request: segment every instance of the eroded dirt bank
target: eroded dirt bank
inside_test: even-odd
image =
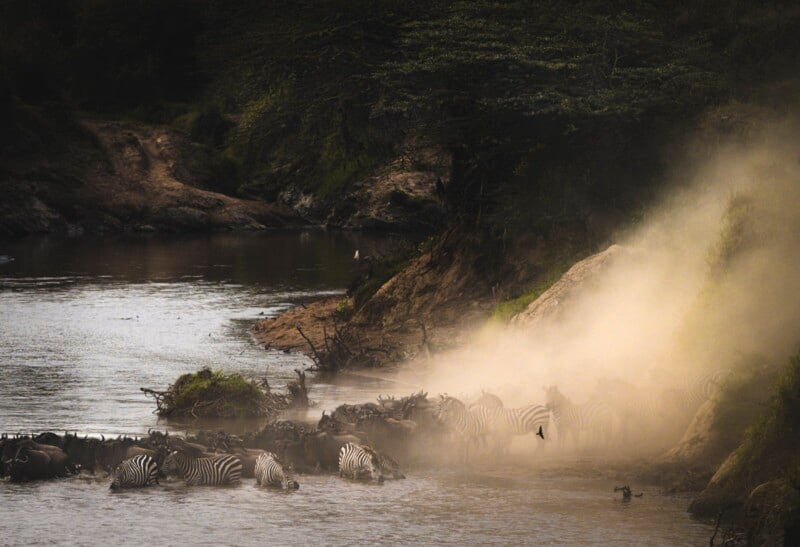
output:
[[[405,360],[438,361],[435,389],[476,390],[503,377],[511,395],[542,398],[528,388],[549,381],[559,383],[584,401],[597,397],[631,420],[632,437],[618,440],[619,450],[641,458],[640,476],[660,481],[668,490],[702,492],[692,504],[692,512],[704,518],[726,517],[726,538],[780,545],[797,534],[796,431],[797,394],[796,359],[787,370],[787,358],[796,351],[798,248],[796,234],[796,154],[790,144],[797,136],[795,123],[750,106],[732,105],[712,111],[702,120],[694,146],[706,154],[696,187],[685,187],[653,214],[653,220],[633,228],[624,246],[594,247],[585,230],[562,227],[537,240],[505,244],[492,255],[467,233],[453,233],[436,241],[359,305],[334,300],[319,308],[312,305],[256,327],[261,341],[276,340],[303,322],[310,333],[317,313],[328,325],[313,332],[315,349],[333,356],[325,368],[387,364]],[[520,279],[543,282],[557,261],[569,262],[565,274],[512,314],[511,327],[494,330],[488,342],[479,340],[479,330]],[[487,267],[487,256],[494,256],[499,267]],[[334,329],[340,339],[323,337]],[[302,336],[292,346],[303,348]],[[340,311],[355,308],[344,318]]]
[[[81,122],[84,140],[73,141],[71,150],[45,156],[35,155],[9,163],[5,169],[12,189],[0,203],[0,233],[13,234],[62,232],[143,231],[165,231],[252,229],[298,226],[303,222],[290,208],[256,201],[238,199],[192,186],[192,174],[180,157],[179,148],[186,145],[181,134],[172,130],[125,122],[85,120]]]

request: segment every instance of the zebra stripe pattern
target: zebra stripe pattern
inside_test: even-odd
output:
[[[355,480],[362,478],[368,478],[381,482],[383,481],[379,456],[370,447],[353,443],[347,443],[340,448],[339,457],[339,475],[349,477]]]
[[[482,406],[477,406],[469,409],[458,399],[443,395],[435,412],[436,417],[448,428],[454,431],[465,440],[465,448],[463,460],[466,462],[469,458],[470,446],[474,444],[478,446],[486,444],[486,437],[492,434],[491,423],[491,415],[492,410]]]
[[[524,435],[530,433],[537,433],[539,427],[546,429],[549,424],[550,418],[550,412],[547,407],[539,405],[527,405],[529,406],[508,409],[504,408],[486,408],[486,413],[489,418],[491,429],[498,434],[505,435]]]
[[[554,421],[559,430],[559,444],[562,445],[566,437],[571,434],[577,444],[582,431],[592,431],[595,439],[610,441],[613,414],[610,406],[602,401],[592,401],[582,404],[574,404],[558,390],[556,385],[545,389],[547,396],[547,408],[552,411]]]
[[[285,469],[279,459],[272,452],[262,452],[257,458],[255,466],[255,478],[258,485],[265,486],[275,486],[287,489],[298,489],[299,485]]]
[[[219,485],[234,484],[240,482],[242,471],[242,463],[239,457],[231,455],[217,455],[209,457],[192,457],[181,451],[173,451],[166,458],[163,466],[165,473],[176,473],[183,478],[187,485]]]
[[[529,405],[522,407],[506,409],[501,399],[495,395],[482,391],[481,397],[469,406],[469,410],[476,411],[481,407],[485,407],[482,411],[487,414],[497,451],[507,451],[513,436],[523,435],[533,433],[538,435],[541,429],[541,434],[543,441],[550,422],[550,412],[547,407],[540,405]]]
[[[722,370],[717,370],[698,375],[685,381],[682,387],[671,390],[665,393],[664,402],[675,405],[677,408],[689,409],[693,411],[697,409],[715,394],[726,377],[727,372]]]
[[[446,396],[442,396],[435,413],[438,419],[444,423],[447,427],[454,430],[462,436],[473,439],[485,436],[491,433],[489,414],[491,409],[484,406],[476,406],[469,409],[459,400],[453,397]]]
[[[125,460],[118,465],[114,471],[112,477],[111,489],[143,487],[158,484],[158,466],[154,459],[147,455],[139,455],[132,458]]]

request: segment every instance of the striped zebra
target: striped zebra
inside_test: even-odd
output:
[[[258,457],[255,464],[255,477],[257,485],[266,486],[275,486],[290,490],[299,488],[298,482],[294,480],[290,473],[286,471],[278,458],[271,452],[262,452]]]
[[[553,413],[553,418],[559,432],[559,446],[561,447],[568,436],[572,436],[577,447],[579,445],[581,433],[590,432],[590,440],[600,442],[610,442],[612,430],[613,414],[611,407],[603,401],[594,400],[583,404],[574,404],[558,390],[557,386],[551,386],[545,389],[547,397],[546,407]]]
[[[165,459],[163,469],[166,474],[176,473],[183,478],[187,485],[219,485],[234,484],[239,482],[242,474],[242,463],[239,457],[231,455],[216,455],[208,457],[193,457],[181,451],[175,451],[171,452]]]
[[[533,404],[515,408],[506,409],[501,399],[496,395],[486,392],[482,392],[482,396],[472,404],[469,408],[485,407],[489,410],[492,421],[491,426],[498,433],[509,435],[524,435],[529,433],[540,434],[541,427],[543,436],[550,422],[550,411],[546,406]]]
[[[469,407],[471,411],[484,413],[488,417],[491,434],[495,439],[496,447],[499,452],[508,450],[512,437],[532,433],[539,436],[544,440],[550,421],[550,412],[547,407],[540,405],[529,405],[522,407],[506,409],[500,398],[492,394],[483,392],[481,397]]]
[[[465,440],[464,462],[468,461],[470,446],[474,444],[477,446],[486,445],[486,437],[492,434],[489,408],[479,406],[469,409],[458,399],[442,394],[434,415],[449,429],[453,430]]]
[[[481,397],[474,402],[469,405],[469,409],[470,408],[481,406],[489,408],[503,408],[504,404],[502,400],[497,396],[493,394],[482,390],[481,393]]]
[[[347,443],[340,448],[339,457],[339,475],[349,477],[355,480],[362,478],[366,478],[382,482],[383,480],[380,459],[377,453],[368,446],[351,443]]]
[[[704,403],[712,397],[719,389],[727,375],[727,371],[721,370],[715,370],[706,373],[702,373],[688,378],[678,387],[665,393],[664,403],[671,403],[680,408],[695,411]]]
[[[151,457],[147,455],[139,455],[123,461],[115,468],[112,474],[112,482],[110,486],[111,489],[129,488],[149,486],[154,484],[158,484],[158,466],[155,460]]]

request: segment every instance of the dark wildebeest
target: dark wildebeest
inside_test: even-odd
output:
[[[13,458],[4,461],[10,477],[12,481],[37,480],[65,476],[75,471],[68,464],[68,458],[65,452],[56,446],[41,444],[28,440],[18,444]]]

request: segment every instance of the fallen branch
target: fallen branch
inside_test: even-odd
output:
[[[322,366],[322,360],[316,348],[313,343],[305,334],[299,326],[296,326],[296,329],[299,333],[309,345],[313,354],[313,357],[319,366]]]

